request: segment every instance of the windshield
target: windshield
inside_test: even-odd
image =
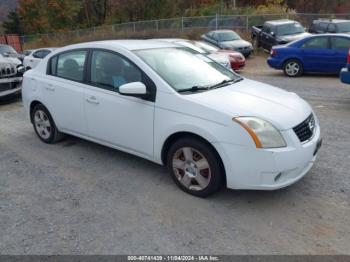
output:
[[[341,22],[343,23],[339,23],[337,24],[339,31],[339,33],[345,33],[350,32],[350,22]]]
[[[295,22],[295,23],[284,24],[279,26],[278,25],[277,31],[277,35],[280,36],[289,35],[300,34],[305,32],[305,30],[300,23]]]
[[[219,38],[221,42],[232,41],[236,40],[240,40],[241,39],[239,35],[232,31],[228,31],[226,32],[222,32],[218,33]]]
[[[5,45],[0,45],[0,54],[4,55],[4,54],[8,53],[9,54],[17,54],[17,53],[11,46]]]
[[[178,47],[180,48],[164,48],[140,50],[134,52],[160,75],[172,88],[179,92],[196,87],[208,87],[219,84],[224,81],[233,81],[240,80],[241,77],[205,56],[190,49]]]

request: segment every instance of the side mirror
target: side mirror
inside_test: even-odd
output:
[[[131,82],[133,83],[128,83],[123,85],[119,87],[119,93],[123,95],[128,96],[142,97],[146,95],[147,93],[147,89],[145,85],[143,83],[139,82]]]
[[[7,52],[6,52],[4,53],[3,54],[4,57],[9,57],[11,55]]]
[[[275,33],[274,32],[270,32],[271,35],[274,36],[275,36]]]
[[[21,74],[24,74],[26,70],[26,68],[22,65],[21,65],[17,67],[17,72]]]

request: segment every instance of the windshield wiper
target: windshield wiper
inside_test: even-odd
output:
[[[186,92],[190,92],[205,91],[222,87],[229,85],[227,84],[235,83],[239,82],[243,80],[242,76],[241,78],[236,79],[224,80],[221,82],[217,84],[209,86],[194,86],[190,88],[178,90],[177,92],[182,93]]]
[[[214,89],[222,87],[229,85],[227,84],[235,83],[239,82],[243,80],[243,78],[239,78],[237,79],[223,80],[223,81],[217,84],[211,86],[207,89]]]
[[[209,87],[207,86],[192,86],[194,87],[184,89],[178,90],[179,93],[190,92],[195,92],[205,90],[209,90]]]

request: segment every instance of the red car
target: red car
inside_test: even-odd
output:
[[[235,51],[229,50],[220,49],[208,43],[200,41],[197,41],[194,43],[206,51],[210,53],[226,53],[229,57],[232,69],[235,71],[237,71],[244,68],[246,63],[246,60],[244,56],[240,53]]]

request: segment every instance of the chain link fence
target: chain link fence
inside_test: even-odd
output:
[[[316,14],[294,13],[290,13],[286,14],[275,14],[253,15],[219,15],[211,16],[189,17],[185,17],[166,19],[142,21],[108,25],[59,33],[40,34],[32,35],[26,35],[19,37],[23,46],[31,42],[40,40],[45,42],[58,42],[67,39],[93,39],[97,34],[100,39],[116,38],[119,35],[126,36],[138,33],[143,33],[146,37],[148,33],[163,32],[187,32],[196,29],[207,30],[226,29],[230,29],[245,33],[249,33],[252,26],[260,25],[269,20],[284,19],[292,19],[300,22],[307,28],[311,25],[312,21],[320,18],[339,19],[350,19],[350,14]]]

